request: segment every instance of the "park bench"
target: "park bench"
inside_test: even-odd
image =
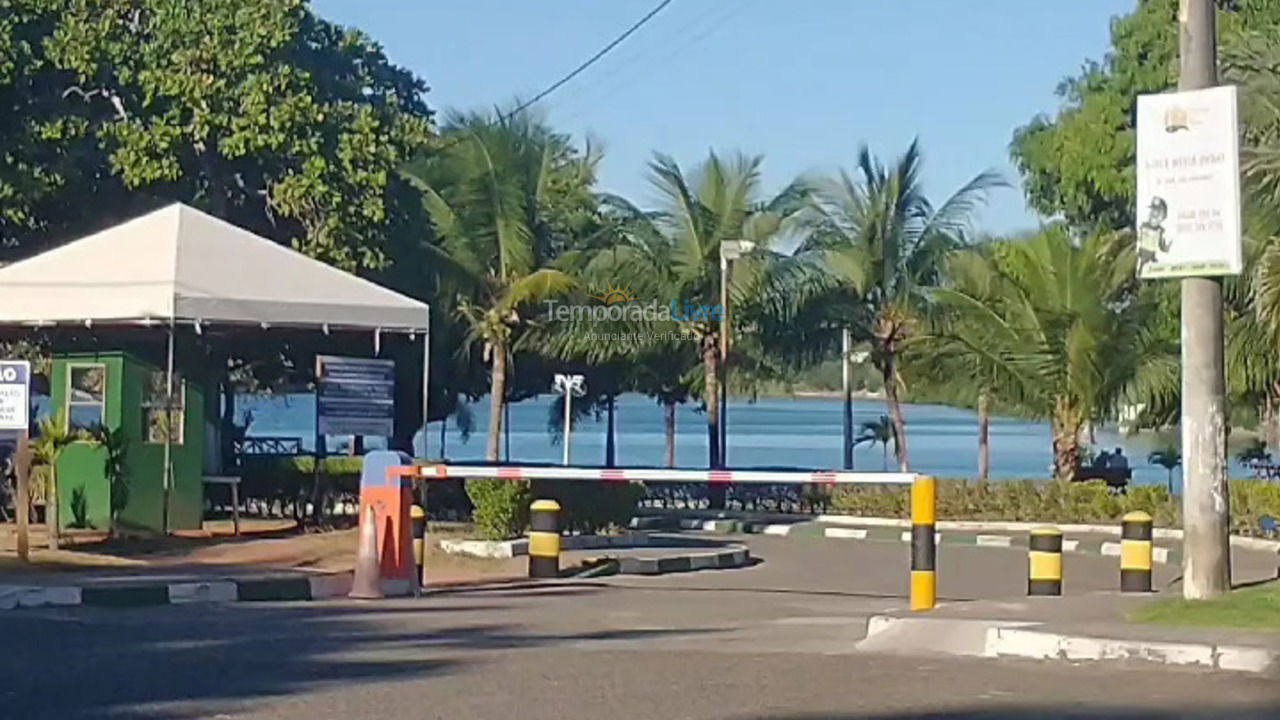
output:
[[[1087,467],[1078,468],[1073,478],[1073,482],[1085,482],[1093,480],[1103,480],[1113,493],[1121,494],[1125,493],[1128,484],[1132,477],[1132,470],[1127,468],[1123,469]]]

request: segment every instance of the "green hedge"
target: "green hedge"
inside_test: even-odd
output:
[[[1115,495],[1101,482],[1078,483],[1038,482],[1028,480],[981,483],[955,479],[938,480],[937,515],[939,520],[993,520],[1057,523],[1116,524],[1128,512],[1139,510],[1151,513],[1157,526],[1176,527],[1180,525],[1181,497],[1171,497],[1162,486],[1130,486],[1126,495]],[[831,502],[835,512],[852,515],[905,518],[909,516],[909,489],[902,487],[841,486],[836,491]],[[1237,534],[1258,534],[1259,519],[1264,515],[1280,518],[1280,485],[1254,480],[1231,481],[1232,531]]]
[[[645,489],[642,485],[630,484],[610,484],[595,482],[556,481],[538,481],[533,484],[532,491],[535,499],[555,499],[561,507],[561,528],[573,533],[590,534],[620,530],[627,527],[640,501],[645,496]]]
[[[491,540],[503,540],[513,538],[523,534],[528,525],[529,507],[532,500],[527,482],[501,479],[475,479],[466,481],[466,491],[474,507],[472,517],[476,532],[481,538]]]
[[[573,533],[588,534],[620,530],[628,525],[644,492],[643,486],[626,484],[612,485],[590,482],[556,481],[539,481],[532,483],[490,479],[466,481],[466,491],[474,507],[472,517],[478,536],[487,539],[510,539],[524,534],[528,526],[529,506],[536,499],[554,499],[561,507],[560,525],[562,530]]]

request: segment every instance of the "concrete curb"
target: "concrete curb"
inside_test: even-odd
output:
[[[438,546],[447,553],[485,558],[510,558],[528,555],[528,540],[524,538],[500,541],[443,539]],[[604,549],[602,548],[647,546],[651,544],[650,537],[647,533],[634,532],[616,536],[603,536],[593,535],[561,537],[560,547],[563,550]]]
[[[633,519],[632,527],[660,527],[663,521],[669,523],[683,515],[687,519],[693,515],[699,522],[735,523],[742,525],[758,525],[766,524],[754,519],[764,515],[772,519],[768,524],[787,525],[813,523],[864,528],[891,528],[910,529],[911,523],[907,519],[835,514],[803,515],[728,510],[720,511],[687,509],[669,510],[645,508],[645,515]],[[936,523],[936,530],[980,533],[1027,534],[1034,528],[1052,525],[1066,534],[1102,534],[1119,535],[1120,525],[1069,524],[1011,521],[955,521],[941,520]],[[1280,540],[1232,535],[1231,546],[1258,551],[1280,553]],[[1179,540],[1183,538],[1183,530],[1171,528],[1153,528],[1154,539]]]
[[[720,534],[759,534],[783,537],[804,537],[879,541],[911,543],[911,532],[899,529],[899,524],[886,522],[868,527],[825,526],[818,521],[762,524],[733,519],[720,519],[708,520],[667,518],[668,527]],[[935,541],[940,545],[961,545],[985,547],[1026,548],[1028,544],[1028,535],[968,534],[954,534],[954,527],[951,532],[935,532]],[[1121,543],[1092,540],[1064,539],[1063,552],[1120,556]],[[1181,553],[1173,548],[1153,547],[1153,562],[1160,564],[1181,564]],[[1027,524],[1029,528],[1043,525]],[[1077,528],[1090,526],[1062,526]],[[652,528],[654,523],[644,523]]]
[[[711,569],[724,569],[742,567],[748,565],[751,559],[749,550],[744,546],[734,546],[716,551],[654,557],[621,557],[615,559],[619,574],[646,575],[657,575]]]
[[[136,580],[126,580],[76,586],[0,586],[0,611],[27,608],[57,606],[137,607],[197,603],[300,600],[314,600],[347,595],[351,586],[351,572],[321,575],[301,574],[175,582]],[[387,588],[395,592],[399,588]]]
[[[858,644],[858,649],[870,652],[894,652],[908,654],[931,654],[935,653],[988,658],[1018,658],[1075,662],[1120,661],[1139,661],[1170,665],[1196,666],[1218,670],[1254,673],[1267,673],[1280,666],[1280,653],[1266,648],[1249,646],[1109,638],[1070,635],[1041,629],[1037,623],[959,619],[874,616],[868,620],[867,637]]]

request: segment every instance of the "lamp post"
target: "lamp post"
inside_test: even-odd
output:
[[[585,393],[585,377],[580,374],[568,374],[556,373],[553,380],[553,391],[564,396],[564,432],[563,465],[567,467],[570,463],[571,423],[571,406],[573,397],[582,397]]]
[[[729,309],[729,288],[731,263],[754,249],[757,245],[752,241],[744,240],[720,242],[720,289],[721,321],[719,358],[720,362],[719,415],[719,459],[721,468],[727,466],[727,397],[728,375],[727,371],[731,329]]]

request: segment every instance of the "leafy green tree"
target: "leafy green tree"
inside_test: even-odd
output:
[[[855,337],[871,342],[871,360],[880,371],[895,435],[895,449],[902,470],[909,468],[908,449],[900,397],[902,378],[899,366],[900,356],[919,332],[927,289],[938,282],[946,256],[969,242],[969,222],[990,191],[1005,184],[998,175],[989,171],[977,175],[938,207],[926,198],[921,183],[923,152],[917,140],[890,166],[885,166],[865,147],[860,151],[855,173],[842,172],[838,177],[819,182],[815,187],[811,224],[812,232],[800,247],[801,256],[826,269],[834,285],[859,306],[846,321],[857,324]]]
[[[478,345],[490,370],[490,408],[486,459],[498,461],[512,355],[539,312],[538,303],[571,291],[577,284],[571,274],[555,266],[558,254],[570,246],[565,218],[578,212],[568,196],[591,198],[579,187],[592,185],[598,155],[578,152],[567,138],[524,114],[514,116],[452,115],[445,129],[443,147],[411,165],[405,173],[420,188],[438,244],[429,245],[438,266],[441,299],[453,307],[468,329],[464,352]]]
[[[1110,419],[1136,371],[1137,360],[1131,348],[1146,309],[1134,299],[1134,256],[1132,247],[1118,234],[1095,234],[1077,242],[1060,226],[1050,226],[1026,239],[997,241],[984,251],[964,250],[951,265],[948,285],[933,290],[934,300],[967,331],[949,336],[951,341],[980,357],[979,363],[998,380],[1003,403],[1024,416],[1047,419],[1051,425],[1055,477],[1069,481],[1080,467],[1081,433],[1087,423]]]
[[[1139,94],[1162,92],[1176,86],[1178,67],[1178,0],[1141,0],[1133,12],[1112,21],[1110,50],[1103,60],[1086,62],[1078,75],[1065,79],[1057,88],[1063,105],[1054,116],[1038,116],[1015,132],[1011,147],[1012,157],[1021,174],[1029,205],[1046,217],[1061,217],[1076,229],[1115,229],[1132,226],[1135,185],[1135,146],[1134,127],[1136,99]],[[1220,3],[1219,38],[1224,54],[1229,55],[1246,32],[1273,33],[1280,24],[1280,3]]]
[[[427,143],[429,113],[421,98],[426,86],[415,76],[389,63],[379,48],[359,32],[342,29],[313,16],[302,0],[204,0],[192,4],[163,0],[5,0],[3,28],[11,32],[0,43],[0,108],[18,110],[17,117],[0,122],[0,139],[17,138],[20,152],[8,155],[0,171],[0,193],[20,200],[5,204],[6,222],[15,231],[33,226],[82,232],[101,226],[103,212],[134,214],[168,198],[190,203],[343,268],[381,268],[389,263],[386,240],[397,168]],[[105,188],[91,214],[70,202]],[[38,215],[67,208],[80,226]]]

